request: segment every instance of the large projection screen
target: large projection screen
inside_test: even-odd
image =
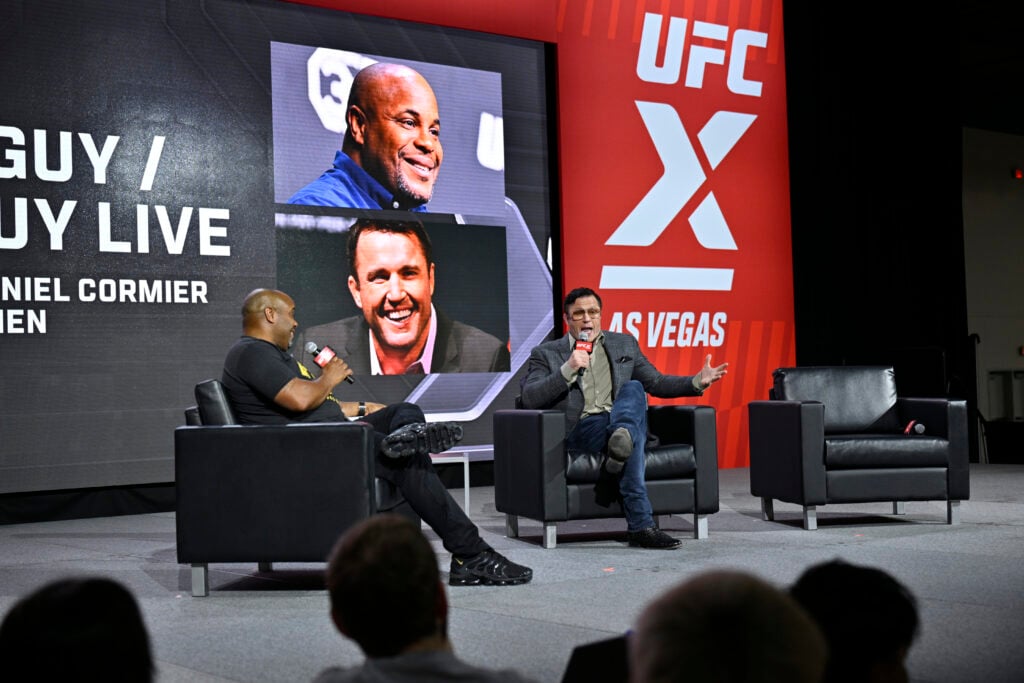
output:
[[[341,105],[340,74],[313,58],[345,54],[371,61],[395,61],[421,69],[437,90],[447,156],[427,213],[419,215],[434,243],[438,274],[435,306],[505,342],[510,353],[507,371],[433,374],[417,376],[362,376],[339,397],[418,401],[431,419],[464,419],[469,443],[489,443],[490,412],[510,391],[531,347],[552,331],[552,277],[545,258],[552,228],[549,169],[548,50],[543,43],[338,12],[279,2],[229,0],[131,2],[53,0],[2,4],[0,8],[0,82],[4,96],[0,132],[0,494],[173,481],[173,429],[181,423],[196,382],[220,375],[224,353],[240,333],[240,303],[256,287],[279,287],[294,295],[300,325],[315,326],[358,313],[342,285],[346,275],[342,243],[352,221],[368,212],[334,207],[296,207],[286,201],[295,188],[328,168],[341,140],[310,99],[318,94],[325,110]],[[386,210],[380,217],[408,218]]]

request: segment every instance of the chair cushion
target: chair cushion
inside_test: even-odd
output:
[[[649,481],[694,478],[696,471],[696,463],[693,446],[686,444],[674,444],[647,448],[645,455],[645,480]],[[566,483],[593,483],[597,481],[606,456],[602,453],[574,452],[567,454]]]
[[[895,434],[901,432],[896,408],[897,394],[893,368],[881,366],[835,366],[821,367],[780,368],[773,372],[773,398],[780,400],[815,401],[824,404],[824,434],[882,433]]]
[[[923,436],[884,435],[836,435],[825,438],[825,462],[827,470],[880,468],[947,467],[949,460],[949,441],[943,438]]]

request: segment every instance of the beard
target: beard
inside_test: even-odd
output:
[[[412,187],[404,174],[400,170],[396,172],[396,196],[404,203],[409,203],[418,205],[427,203],[431,198],[433,185],[432,183],[426,193]]]

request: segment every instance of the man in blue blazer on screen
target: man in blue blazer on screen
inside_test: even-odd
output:
[[[693,376],[664,375],[647,360],[634,336],[601,330],[601,298],[593,289],[577,288],[567,294],[563,303],[564,319],[569,332],[559,339],[539,345],[531,351],[521,395],[522,407],[533,409],[557,409],[566,412],[566,452],[606,452],[605,471],[618,478],[618,487],[627,523],[629,546],[666,549],[678,547],[681,542],[656,528],[644,478],[647,429],[647,394],[661,398],[701,395],[708,387],[726,374],[727,364],[711,367],[711,354],[706,357],[703,367]]]
[[[362,69],[353,79],[346,116],[347,126],[341,149],[336,154],[333,166],[290,198],[288,204],[344,207],[362,209],[392,209],[424,212],[433,192],[443,157],[440,135],[440,121],[436,97],[429,83],[415,70],[400,64],[376,63]]]

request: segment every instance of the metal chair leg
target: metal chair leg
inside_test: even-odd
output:
[[[193,597],[204,597],[209,595],[209,587],[208,564],[191,564],[191,592]]]
[[[694,513],[694,539],[708,539],[708,516],[705,514]]]
[[[960,522],[960,500],[951,500],[947,502],[947,523],[951,525],[958,525]]]
[[[807,530],[817,530],[816,506],[803,506],[804,518],[804,528]]]
[[[553,549],[556,545],[556,524],[553,522],[545,522],[543,529],[543,547],[547,549]]]

